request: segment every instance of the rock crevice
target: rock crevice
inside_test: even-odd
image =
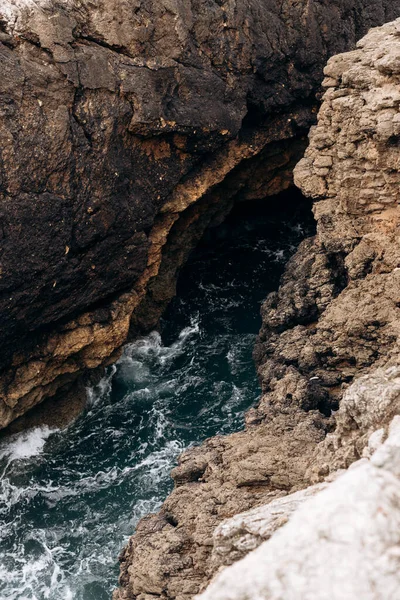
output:
[[[399,20],[372,31],[360,41],[356,50],[332,58],[326,67],[325,92],[316,127],[311,130],[309,147],[294,172],[296,184],[313,199],[318,235],[303,242],[287,266],[278,291],[270,295],[262,308],[263,326],[254,352],[263,391],[260,403],[246,414],[246,430],[229,436],[213,438],[184,454],[173,473],[175,488],[158,515],[143,518],[122,556],[120,587],[114,598],[146,600],[150,595],[166,599],[187,600],[206,586],[217,570],[229,564],[201,598],[242,599],[250,597],[283,598],[313,597],[384,598],[387,589],[398,590],[397,570],[385,570],[392,559],[392,548],[398,548],[397,521],[399,517],[395,460],[398,434],[399,275],[398,216],[398,150],[394,142],[397,129],[400,41]],[[376,517],[383,501],[387,522]],[[335,557],[327,580],[325,565]],[[232,564],[258,545],[258,549],[236,564]],[[365,573],[365,577],[354,578],[354,570]],[[344,476],[339,473],[357,461]]]
[[[350,11],[346,0],[335,0],[327,11],[324,2],[257,0],[249,2],[160,2],[115,0],[93,4],[87,1],[16,0],[0,2],[0,60],[3,68],[0,86],[0,210],[1,218],[0,341],[3,349],[0,361],[0,428],[90,370],[113,362],[136,322],[136,309],[147,295],[149,282],[157,275],[163,246],[180,213],[209,193],[236,168],[251,157],[264,155],[268,170],[274,143],[293,141],[291,161],[297,158],[298,143],[315,120],[315,100],[327,56],[349,48],[368,27],[398,16],[399,0],[358,0]],[[288,186],[288,162],[284,162],[280,173],[270,171],[273,193]],[[155,309],[144,321],[156,321]]]

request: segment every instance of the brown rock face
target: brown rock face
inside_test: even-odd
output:
[[[398,411],[398,368],[400,320],[399,174],[400,20],[371,32],[358,45],[358,50],[331,58],[326,69],[325,94],[316,127],[312,129],[306,156],[295,169],[295,181],[302,191],[315,199],[314,211],[318,226],[316,238],[305,240],[289,262],[279,290],[268,297],[262,309],[263,325],[255,351],[263,392],[260,405],[249,411],[245,431],[222,438],[215,438],[184,454],[173,473],[175,488],[158,514],[143,519],[122,555],[120,587],[114,599],[145,600],[152,598],[187,600],[204,587],[224,560],[213,551],[213,531],[222,520],[323,479],[332,471],[348,466],[360,456],[372,431],[387,424]],[[347,388],[346,394],[336,418],[335,413]],[[359,375],[363,375],[348,390],[348,385]]]
[[[132,325],[135,330],[154,324],[170,292],[158,290],[164,301],[152,303],[150,315],[138,308],[158,274],[168,234],[181,213],[209,193],[243,162],[257,156],[268,161],[272,144],[285,143],[289,159],[271,172],[263,187],[279,191],[288,185],[290,161],[300,157],[299,146],[288,147],[290,140],[299,140],[314,120],[313,108],[324,62],[329,54],[349,48],[366,28],[394,17],[400,12],[400,0],[336,0],[328,5],[323,1],[253,0],[249,3],[230,1],[159,2],[114,0],[92,3],[86,0],[0,2],[0,59],[2,67],[0,86],[0,244],[1,267],[0,290],[0,427],[70,383],[83,372],[114,360]],[[204,223],[192,234],[195,241]]]

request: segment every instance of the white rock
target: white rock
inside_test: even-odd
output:
[[[213,561],[216,566],[228,565],[237,560],[250,551],[255,549],[264,541],[269,539],[275,531],[285,524],[293,513],[308,499],[327,487],[328,483],[323,482],[275,500],[268,504],[237,515],[222,522],[216,529],[213,535],[214,542],[213,555]]]
[[[301,505],[286,525],[277,531],[271,538],[241,560],[220,573],[198,600],[398,600],[400,586],[400,417],[396,416],[391,425],[388,439],[378,450],[371,461],[361,460],[322,491]]]

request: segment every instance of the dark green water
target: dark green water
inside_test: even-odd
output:
[[[275,198],[273,217],[270,209],[271,203],[248,203],[236,209],[227,222],[207,235],[181,274],[177,295],[163,319],[161,334],[156,332],[126,347],[124,355],[95,389],[88,390],[90,401],[86,412],[64,431],[52,431],[45,427],[33,429],[3,442],[0,448],[0,599],[109,600],[118,576],[117,556],[141,516],[157,509],[172,487],[169,473],[179,453],[185,448],[217,433],[228,433],[242,427],[244,411],[257,400],[260,392],[252,359],[254,340],[260,326],[259,307],[267,293],[276,288],[285,263],[303,237],[313,231],[309,208],[301,204],[301,197],[292,193]]]

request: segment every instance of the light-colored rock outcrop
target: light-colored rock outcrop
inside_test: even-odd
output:
[[[321,478],[315,474],[333,472],[337,469],[349,465],[362,456],[369,457],[385,437],[385,429],[391,421],[394,416],[400,414],[400,370],[398,366],[376,369],[376,371],[360,377],[346,390],[340,403],[340,407],[335,416],[336,427],[316,449],[314,461],[305,477],[311,480]]]
[[[263,542],[272,537],[276,530],[283,526],[305,501],[327,487],[328,483],[323,482],[284,496],[252,510],[237,515],[221,523],[215,530],[213,534],[213,546],[212,559],[214,571],[223,566],[227,566],[235,562],[256,548]]]
[[[243,559],[224,570],[198,599],[203,600],[314,600],[354,600],[358,598],[365,600],[395,600],[398,596],[400,585],[400,417],[396,416],[390,425],[388,439],[376,452],[370,460],[361,459],[325,489],[303,503],[284,526],[258,548]],[[290,502],[290,497],[280,502]]]
[[[338,466],[355,461],[361,456],[370,459],[387,438],[390,424],[395,422],[400,426],[400,372],[399,367],[390,367],[385,369],[378,369],[357,379],[345,392],[335,417],[336,423],[335,431],[327,435],[324,441],[317,446],[311,464],[310,473],[305,474],[305,480],[312,476],[314,465],[326,464],[326,468],[333,473],[322,482],[308,487],[303,490],[284,496],[250,511],[238,515],[221,523],[215,530],[213,536],[213,559],[215,571],[220,567],[232,564],[271,538],[278,529],[287,523],[293,514],[310,498],[314,497],[329,486],[332,478],[336,479],[344,470],[336,470]],[[395,430],[400,432],[400,427]]]

